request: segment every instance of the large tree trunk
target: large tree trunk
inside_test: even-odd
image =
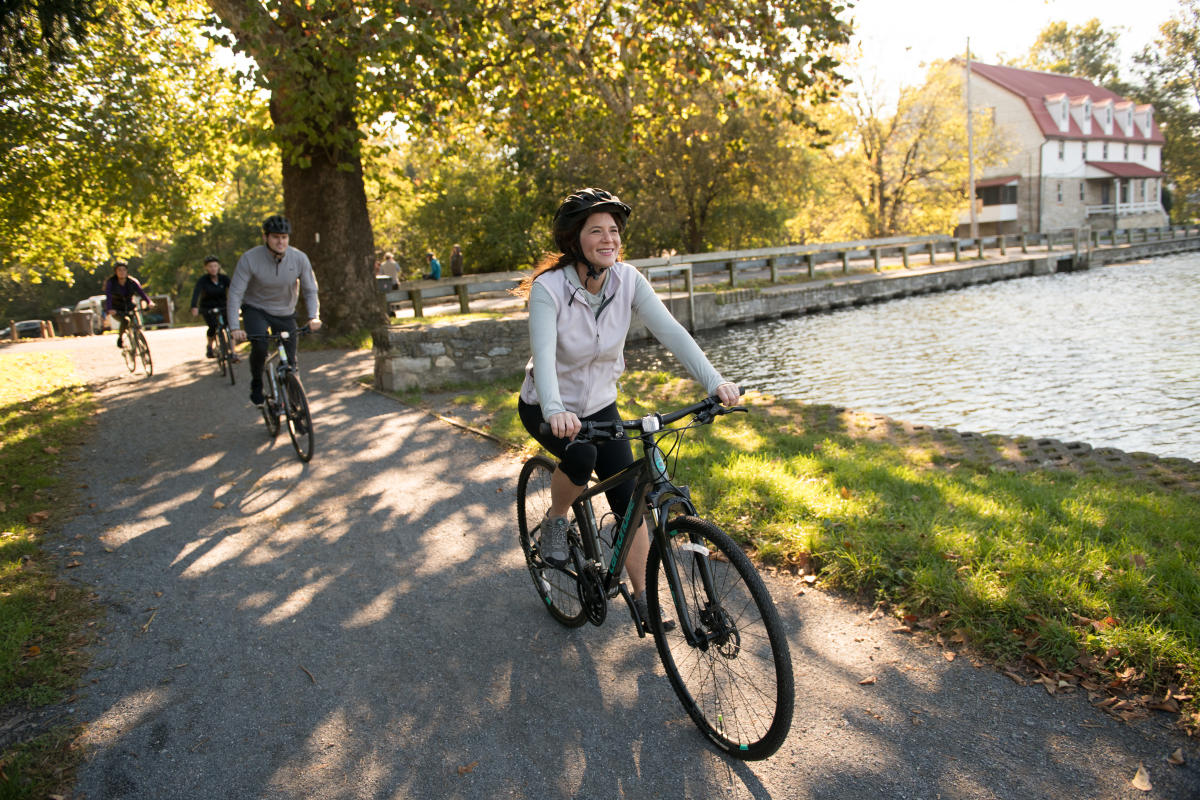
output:
[[[304,153],[304,159],[289,158],[285,153],[282,163],[285,212],[292,224],[291,245],[309,255],[320,286],[320,317],[334,335],[373,329],[387,321],[383,296],[377,291],[374,275],[375,248],[368,212],[360,157],[354,151],[307,147],[292,141],[293,152]],[[271,101],[271,114],[277,129],[287,130],[286,104],[278,102],[279,89]],[[345,130],[353,131],[357,129],[352,109],[345,108],[339,121]]]

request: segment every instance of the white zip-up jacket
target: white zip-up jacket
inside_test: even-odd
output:
[[[544,419],[567,410],[583,418],[613,403],[617,397],[617,382],[625,367],[623,349],[634,312],[653,335],[673,353],[710,395],[724,381],[683,326],[675,320],[645,278],[631,265],[620,261],[608,270],[600,293],[593,295],[584,289],[573,266],[551,270],[539,276],[531,287],[529,324],[532,354],[520,394],[525,403],[540,404]]]

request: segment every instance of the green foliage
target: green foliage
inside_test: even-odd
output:
[[[903,88],[894,112],[880,108],[874,94],[864,89],[848,92],[841,102],[820,109],[820,122],[831,133],[813,180],[817,188],[801,205],[789,225],[797,239],[800,231],[807,231],[819,242],[906,235],[951,233],[965,198],[968,175],[966,116],[962,101],[963,68],[949,61],[932,65],[922,86]],[[975,153],[977,166],[1003,161],[1011,146],[996,134],[984,115],[975,115]]]
[[[1032,47],[1026,64],[1029,68],[1086,78],[1097,84],[1123,94],[1126,88],[1119,80],[1119,30],[1105,30],[1098,19],[1094,18],[1081,25],[1072,27],[1063,21],[1050,22],[1041,32]]]
[[[108,5],[99,17],[103,34],[67,44],[63,61],[56,64],[40,51],[0,67],[4,87],[0,119],[0,220],[0,264],[6,275],[30,281],[70,275],[66,262],[101,263],[114,256],[131,256],[145,237],[161,237],[214,211],[226,159],[228,130],[232,127],[237,98],[210,50],[200,47],[193,6],[177,2],[166,6]]]
[[[1159,39],[1137,56],[1139,84],[1133,92],[1138,100],[1154,104],[1157,119],[1166,137],[1163,153],[1163,168],[1173,185],[1171,216],[1175,222],[1188,222],[1200,217],[1200,0],[1181,0],[1177,13],[1160,27]]]

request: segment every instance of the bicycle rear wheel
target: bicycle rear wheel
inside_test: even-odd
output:
[[[675,608],[666,572],[668,567],[656,543],[650,554],[647,567],[648,612],[658,652],[674,690],[698,728],[723,751],[743,760],[767,759],[779,749],[790,730],[794,705],[794,682],[789,646],[778,613],[760,576],[742,550],[723,531],[704,519],[682,516],[670,520],[668,543],[682,591],[682,600],[699,643],[695,646],[688,644],[681,625],[665,632],[661,623],[664,611],[673,616]]]
[[[551,478],[556,464],[547,457],[538,455],[529,459],[522,468],[517,487],[517,515],[520,540],[527,566],[538,594],[553,618],[567,627],[580,627],[586,620],[585,611],[579,598],[577,581],[569,574],[545,564],[539,555],[540,526],[551,501]]]
[[[305,392],[297,375],[289,373],[285,387],[288,399],[286,410],[288,432],[295,450],[300,460],[307,463],[312,457],[314,444],[312,420]]]
[[[148,342],[140,329],[136,333],[136,342],[137,356],[141,359],[143,368],[148,378],[153,374],[153,366]]]

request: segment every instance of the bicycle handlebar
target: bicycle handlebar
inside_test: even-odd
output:
[[[262,335],[254,335],[246,334],[246,341],[265,341],[269,342],[277,339],[286,340],[290,338],[289,331],[282,331],[278,333]],[[297,335],[302,336],[313,334],[311,330],[307,325],[297,329]]]
[[[625,431],[631,431],[636,436],[658,433],[671,424],[685,417],[693,415],[699,418],[702,424],[711,423],[717,416],[738,412],[749,413],[745,406],[724,406],[716,395],[711,395],[698,402],[684,408],[662,414],[656,413],[634,420],[596,421],[581,421],[581,429],[576,435],[575,440],[607,440],[625,438]],[[544,435],[553,435],[548,422],[542,422],[538,430]],[[738,386],[739,397],[745,394],[745,388]],[[647,427],[649,420],[653,422]]]

